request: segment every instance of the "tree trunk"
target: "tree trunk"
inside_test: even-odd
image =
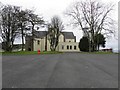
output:
[[[24,49],[24,36],[23,33],[24,35],[23,31],[23,27],[21,25],[21,29],[22,39],[22,52]]]
[[[34,23],[32,23],[32,42],[31,47],[31,51],[33,51],[34,45]]]
[[[98,52],[99,50],[100,45],[98,43]]]

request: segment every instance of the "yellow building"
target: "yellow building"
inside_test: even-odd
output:
[[[50,43],[48,39],[49,35],[48,37],[47,31],[37,31],[35,32],[35,36],[32,43],[32,37],[30,36],[26,36],[26,43],[25,47],[27,51],[37,51],[38,50],[43,51],[48,50],[46,51],[51,51],[50,48]],[[56,51],[67,52],[79,52],[80,51],[78,46],[78,42],[76,42],[76,38],[73,33],[74,32],[61,32],[59,38],[59,42],[57,48],[56,46]]]

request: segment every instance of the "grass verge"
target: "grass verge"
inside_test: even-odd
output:
[[[0,52],[0,54],[5,55],[35,55],[36,54],[37,56],[38,52],[36,51],[18,51],[16,52]],[[51,51],[43,51],[45,52],[40,52],[40,54],[58,54],[63,52]]]

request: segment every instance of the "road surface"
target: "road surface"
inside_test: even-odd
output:
[[[118,86],[118,55],[116,54],[91,54],[69,53],[65,53],[63,54],[35,55],[17,55],[13,56],[11,55],[7,56],[3,56],[2,67],[2,79],[3,79],[2,83],[2,87],[5,88],[117,88]]]

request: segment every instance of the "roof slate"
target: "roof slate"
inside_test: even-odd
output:
[[[73,33],[74,32],[60,32],[64,35],[65,39],[75,39],[75,37]],[[48,31],[36,31],[35,33],[35,37],[40,38],[42,38],[46,36],[47,32]]]
[[[46,36],[47,32],[48,31],[37,31],[33,34],[35,34],[35,37],[40,38],[42,38]]]
[[[65,39],[75,39],[75,35],[74,37],[73,32],[62,32],[63,36],[64,34]]]

